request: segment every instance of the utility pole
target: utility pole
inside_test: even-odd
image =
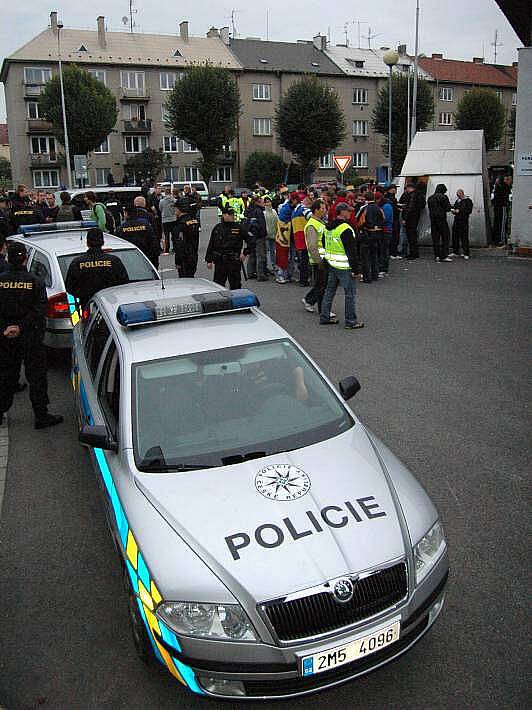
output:
[[[61,102],[63,122],[64,140],[65,155],[68,181],[67,188],[72,188],[72,177],[70,161],[70,154],[67,123],[63,79],[61,53],[60,34],[63,27],[64,26],[62,22],[58,22],[57,25],[58,53],[58,62],[60,85]]]
[[[417,98],[418,76],[418,66],[419,44],[419,0],[416,0],[416,12],[415,35],[415,51],[414,66],[413,91],[411,125],[411,141],[414,140],[417,130]]]

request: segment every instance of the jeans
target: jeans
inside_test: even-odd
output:
[[[266,237],[256,237],[255,251],[251,253],[248,258],[248,263],[247,263],[249,275],[256,275],[258,279],[262,280],[266,278]]]
[[[361,231],[359,240],[360,244],[360,253],[361,269],[363,277],[363,281],[367,283],[377,279],[379,270],[377,254],[377,243],[382,233]]]
[[[391,232],[384,232],[384,230],[377,240],[378,271],[381,272],[388,273],[389,269],[390,241],[391,241]]]
[[[409,250],[409,259],[415,259],[419,258],[419,254],[418,235],[417,231],[419,219],[415,219],[417,220],[406,222],[406,228]]]
[[[309,265],[308,252],[305,248],[301,250],[297,250],[298,265],[299,275],[299,283],[302,285],[308,285],[309,281]]]
[[[326,290],[323,299],[320,314],[320,323],[327,323],[330,319],[331,307],[339,284],[343,287],[345,295],[345,325],[356,325],[357,319],[355,308],[355,301],[356,281],[352,274],[351,270],[337,269],[329,265]]]
[[[310,264],[312,288],[307,293],[304,300],[310,305],[314,305],[317,303],[319,312],[320,311],[327,282],[327,273],[328,265],[326,261],[323,261],[321,265],[315,264]]]
[[[266,240],[267,267],[271,270],[274,271],[276,267],[275,246],[275,237],[267,237]]]
[[[406,229],[405,224],[401,225],[399,241],[399,251],[403,257],[408,257],[409,252],[408,245],[408,241]]]
[[[162,222],[163,240],[164,244],[163,245],[163,249],[164,253],[168,253],[170,249],[170,242],[172,237],[171,234],[172,227],[176,224],[176,221],[169,222]]]

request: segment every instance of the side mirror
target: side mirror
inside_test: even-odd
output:
[[[102,425],[91,425],[85,424],[79,433],[78,440],[82,444],[106,450],[116,452],[118,451],[118,445],[112,438],[107,428]]]
[[[346,401],[353,397],[361,388],[361,386],[358,380],[355,376],[351,376],[346,378],[339,382],[339,390],[344,400]]]

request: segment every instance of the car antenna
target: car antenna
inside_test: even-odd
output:
[[[163,270],[162,268],[160,273],[161,279],[161,288],[163,292],[165,289],[164,278],[163,274]]]

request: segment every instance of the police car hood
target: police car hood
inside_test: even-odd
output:
[[[349,573],[356,573],[404,556],[405,551],[400,524],[388,483],[376,454],[362,426],[358,424],[349,431],[328,441],[304,448],[229,466],[182,473],[137,476],[137,484],[166,521],[240,601],[262,601],[310,587]],[[180,568],[176,553],[176,570]]]

